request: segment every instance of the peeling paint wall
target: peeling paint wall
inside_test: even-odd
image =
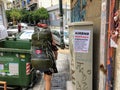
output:
[[[85,19],[86,10],[85,9],[87,2],[86,0],[77,0],[73,1],[73,2],[71,10],[71,22],[73,22],[84,21]]]

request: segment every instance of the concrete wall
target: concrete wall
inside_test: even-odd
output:
[[[89,1],[91,0],[88,0],[86,8],[86,13],[85,20],[88,21],[93,21],[94,25],[93,23],[94,27],[93,31],[94,29],[93,34],[93,84],[94,90],[98,90],[99,78],[98,79],[99,75],[99,64],[100,58],[99,54],[100,50],[100,30],[101,20],[100,22],[101,18],[101,0],[92,0],[92,2]]]

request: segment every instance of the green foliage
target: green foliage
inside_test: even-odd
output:
[[[21,21],[24,22],[28,22],[29,11],[25,9],[21,9]]]
[[[49,17],[49,15],[47,9],[46,9],[42,7],[43,8],[38,8],[40,9],[36,10],[34,14],[35,20],[37,20],[40,19],[38,20],[43,19],[41,20],[45,19],[48,19]]]
[[[29,22],[35,22],[33,21],[38,22],[41,20],[46,20],[50,17],[49,16],[47,9],[46,10],[43,6],[42,8],[40,8],[34,11],[29,11],[25,9],[21,9],[20,11],[20,9],[16,9],[6,10],[6,15],[9,22],[12,21],[16,21]]]
[[[10,13],[10,18],[12,18],[12,20],[17,20],[18,22],[21,18],[21,15],[20,10],[16,9],[12,9]]]
[[[11,21],[10,14],[11,10],[6,10],[5,14],[6,12],[6,16],[9,23]]]
[[[30,11],[29,13],[28,20],[32,22],[33,20],[34,22],[34,11]]]

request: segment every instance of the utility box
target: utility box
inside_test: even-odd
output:
[[[70,32],[69,37],[70,45],[71,61],[71,66],[70,64],[71,72],[71,76],[72,80],[73,90],[93,90],[92,84],[93,82],[93,77],[92,79],[93,73],[93,23],[91,22],[74,22],[76,23],[71,23],[69,26],[69,31],[70,29],[69,34]]]

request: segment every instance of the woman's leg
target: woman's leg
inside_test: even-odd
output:
[[[51,83],[52,75],[50,75],[44,74],[45,86],[45,90],[51,90]]]
[[[57,60],[58,54],[58,53],[59,52],[55,51],[54,50],[55,60]]]

